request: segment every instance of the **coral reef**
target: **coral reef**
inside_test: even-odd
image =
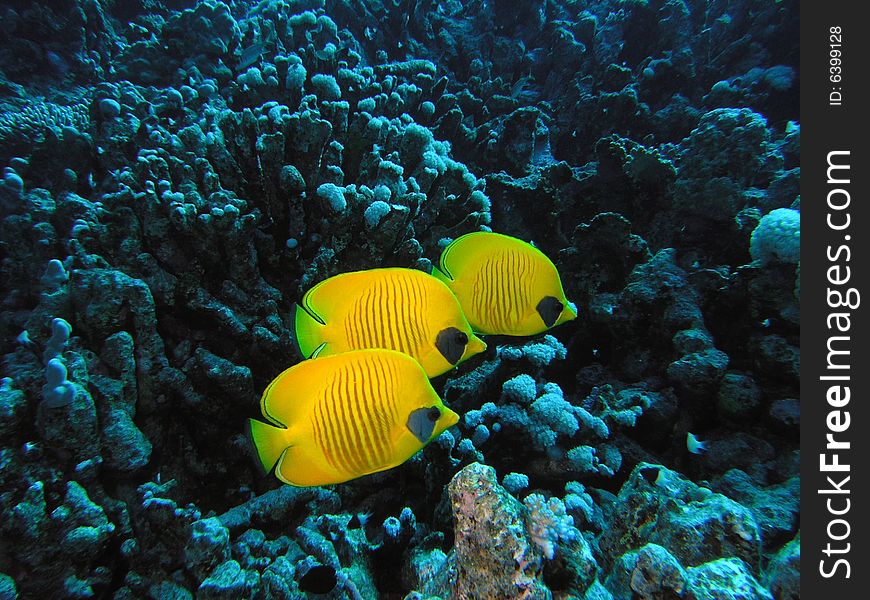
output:
[[[547,531],[546,516],[535,510],[535,517],[530,513],[529,518],[534,524],[534,531],[527,531],[524,526],[522,505],[497,484],[494,469],[475,463],[461,470],[448,486],[454,516],[456,540],[452,558],[456,575],[453,593],[458,597],[498,597],[540,598],[549,596],[541,578],[543,563],[541,543],[552,544]]]
[[[129,598],[581,598],[794,598],[799,591],[800,147],[797,2],[670,0],[362,2],[339,0],[140,0],[7,3],[0,10],[0,356],[0,597]],[[537,337],[487,336],[488,349],[431,382],[460,421],[398,468],[330,487],[292,488],[263,475],[251,454],[243,423],[259,414],[259,395],[276,375],[302,359],[293,334],[293,307],[310,287],[337,273],[395,265],[430,272],[443,247],[466,233],[491,230],[530,241],[554,262],[579,317]],[[705,441],[706,452],[687,449],[688,434]]]

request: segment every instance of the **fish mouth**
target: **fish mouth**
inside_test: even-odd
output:
[[[466,348],[464,359],[467,359],[486,350],[487,349],[487,345],[482,339],[472,333],[470,336],[469,342]]]

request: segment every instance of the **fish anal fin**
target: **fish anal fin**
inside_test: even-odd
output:
[[[300,446],[288,446],[277,461],[275,469],[275,474],[278,479],[289,485],[300,487],[327,485],[338,483],[349,480],[353,476],[342,476],[324,464],[323,460],[311,456],[311,452]]]

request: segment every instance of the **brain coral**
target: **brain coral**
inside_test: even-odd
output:
[[[750,253],[753,259],[764,265],[774,262],[797,264],[800,260],[800,211],[789,208],[780,208],[772,211],[763,217],[753,232],[750,241]]]

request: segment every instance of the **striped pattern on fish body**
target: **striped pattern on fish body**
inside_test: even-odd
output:
[[[457,297],[473,330],[481,334],[534,335],[577,317],[576,312],[565,296],[559,275],[554,265],[541,251],[522,240],[491,232],[475,232],[456,239],[443,250],[439,268],[432,273],[447,284]]]
[[[367,285],[362,288],[358,297],[348,304],[348,310],[343,320],[344,336],[351,348],[386,348],[393,349],[418,357],[432,335],[430,319],[425,318],[431,309],[429,295],[424,288],[422,278],[415,273],[398,269],[390,271],[390,277],[370,277],[370,273],[366,274]]]
[[[297,340],[303,355],[307,357],[320,357],[356,349],[381,348],[396,350],[415,357],[431,378],[441,374],[486,348],[485,344],[475,336],[456,298],[443,283],[428,274],[413,269],[387,268],[341,274],[325,280],[306,293],[296,311],[295,319]]]
[[[421,367],[414,359],[402,353],[389,350],[363,350],[344,353],[303,362],[283,372],[265,390],[261,400],[261,412],[272,424],[251,421],[251,431],[262,465],[269,471],[274,464],[276,476],[286,483],[297,486],[323,485],[342,482],[395,467],[406,461],[435,437],[458,421],[458,416],[443,405]]]
[[[472,314],[477,322],[485,323],[494,331],[515,331],[521,323],[532,315],[534,304],[532,300],[535,290],[535,270],[537,266],[528,253],[508,249],[482,256],[470,278]]]

